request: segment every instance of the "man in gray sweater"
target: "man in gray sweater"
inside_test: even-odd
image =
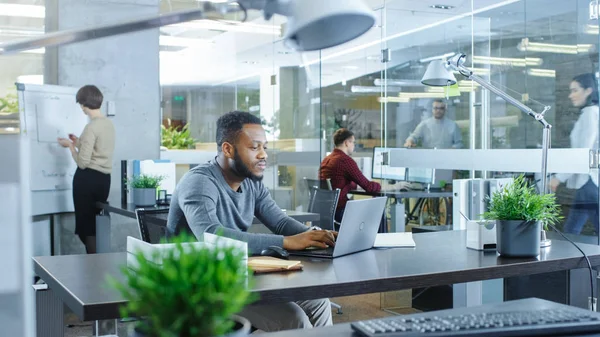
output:
[[[313,246],[324,248],[335,245],[336,232],[321,230],[310,230],[304,225],[288,216],[278,207],[261,181],[266,167],[267,145],[266,135],[259,118],[246,112],[233,111],[222,116],[217,120],[217,133],[216,137],[218,153],[214,161],[196,167],[185,174],[174,191],[168,216],[168,229],[173,233],[187,230],[192,232],[197,238],[201,238],[204,232],[216,233],[219,229],[225,236],[247,242],[250,253],[256,254],[270,246],[278,246],[288,250],[301,250]],[[264,331],[272,331],[332,325],[330,303],[328,299],[322,299],[269,305],[253,306],[244,310],[239,314],[250,320],[253,326]],[[254,215],[275,234],[257,234],[246,232],[252,223]]]
[[[432,106],[432,114],[433,116],[421,122],[410,136],[406,139],[404,147],[416,147],[418,142],[422,142],[421,147],[431,149],[436,148],[440,149],[461,148],[463,147],[461,131],[456,122],[446,117],[446,111],[447,107],[445,102],[441,99],[434,99]]]

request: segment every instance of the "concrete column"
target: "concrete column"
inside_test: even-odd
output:
[[[279,115],[280,139],[305,138],[320,138],[320,117],[319,104],[312,104],[311,99],[320,96],[312,90],[308,90],[310,84],[303,68],[293,67],[282,67],[279,72],[279,82],[280,110]],[[318,77],[316,73],[312,75]]]
[[[139,32],[120,35],[47,49],[45,64],[45,83],[76,87],[91,84],[98,86],[103,93],[105,101],[103,108],[107,107],[107,102],[114,102],[115,116],[111,117],[116,129],[116,147],[114,157],[110,197],[120,201],[120,160],[147,159],[158,159],[160,143],[160,121],[159,44],[159,29],[152,29]],[[74,29],[119,22],[152,16],[159,14],[159,0],[46,0],[47,17],[46,21],[47,31]],[[123,226],[113,218],[113,248],[117,250],[125,250],[126,235],[135,235],[135,221],[123,220],[128,226]],[[74,223],[72,216],[61,216],[62,220],[60,225],[63,229],[63,253],[77,252],[81,245],[71,233]]]

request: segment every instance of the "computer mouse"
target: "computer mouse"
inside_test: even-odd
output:
[[[260,255],[263,256],[268,256],[283,259],[289,259],[289,253],[284,249],[280,247],[276,246],[270,246],[267,248],[262,250]]]

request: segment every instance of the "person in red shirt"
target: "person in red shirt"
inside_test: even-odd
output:
[[[368,192],[374,193],[381,191],[381,186],[379,183],[370,181],[363,175],[355,161],[349,156],[354,152],[355,144],[355,138],[353,133],[347,129],[344,128],[336,130],[333,137],[335,148],[331,154],[324,158],[320,166],[319,175],[320,180],[331,179],[331,184],[333,189],[339,188],[341,190],[337,206],[335,217],[336,222],[341,220],[348,199],[347,195],[349,191],[356,189],[358,185]]]

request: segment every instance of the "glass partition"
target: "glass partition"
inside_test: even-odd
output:
[[[509,4],[476,16],[482,18],[490,18],[491,32],[491,42],[484,47],[489,49],[490,60],[483,60],[490,64],[490,80],[494,84],[537,112],[541,112],[545,105],[551,107],[545,118],[552,126],[551,148],[584,148],[597,150],[598,126],[597,90],[598,52],[597,19],[591,19],[590,2],[583,0],[550,1],[528,0]],[[591,171],[587,174],[551,173],[549,180],[550,191],[555,192],[562,209],[565,220],[557,226],[559,230],[576,235],[589,236],[595,244],[598,236],[598,202],[597,171]],[[492,94],[483,103],[489,107],[483,110],[491,124],[477,124],[490,149],[539,149],[542,145],[542,127],[538,122]],[[541,176],[538,172],[529,174],[532,182],[540,183]],[[488,177],[505,176],[504,172],[484,172]],[[590,241],[580,236],[579,240]]]
[[[191,27],[168,28],[162,35],[207,40],[205,44],[174,51],[162,51],[161,56],[161,87],[163,99],[162,125],[180,130],[187,124],[193,139],[189,147],[189,159],[178,170],[179,176],[185,173],[191,164],[197,164],[213,158],[216,154],[216,121],[224,113],[235,110],[247,111],[260,117],[269,142],[268,167],[263,181],[280,207],[284,209],[306,209],[308,202],[308,194],[303,177],[314,177],[317,173],[320,161],[320,131],[321,119],[320,90],[321,76],[319,63],[304,65],[310,60],[319,58],[320,52],[299,54],[290,52],[280,40],[285,19],[277,17],[268,23],[258,16],[253,16],[245,23],[240,23],[229,32],[224,28],[208,31]],[[177,149],[162,149],[161,157],[170,158]]]

